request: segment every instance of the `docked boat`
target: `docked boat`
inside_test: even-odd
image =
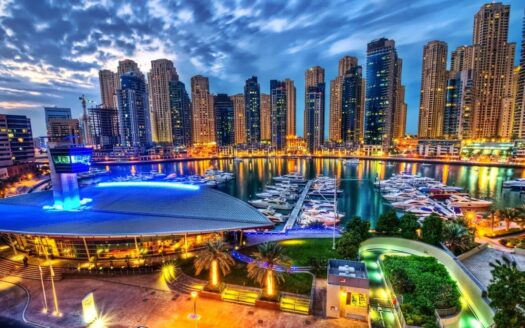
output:
[[[401,209],[409,209],[407,208],[426,206],[430,204],[430,201],[426,198],[424,199],[411,199],[403,201],[390,203],[394,208]]]
[[[486,208],[491,206],[493,202],[488,200],[484,200],[478,199],[465,195],[451,195],[449,199],[447,200],[447,204],[450,206],[458,207],[462,209],[465,208]]]
[[[283,214],[276,212],[274,208],[270,206],[270,207],[263,209],[258,209],[259,213],[260,212],[273,222],[277,223],[281,223],[285,221],[285,217]]]
[[[343,159],[343,163],[349,165],[355,165],[359,164],[359,159],[357,158],[352,158],[344,160]]]
[[[517,179],[506,181],[503,182],[503,188],[525,188],[525,178],[519,178]]]
[[[259,208],[267,208],[271,206],[272,207],[276,209],[283,210],[290,210],[293,208],[292,207],[285,199],[281,198],[267,198],[258,200],[253,200],[247,201],[253,206]]]

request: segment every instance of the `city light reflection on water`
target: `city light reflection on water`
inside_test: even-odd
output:
[[[422,165],[418,163],[398,162],[386,162],[374,160],[361,160],[358,165],[348,165],[337,159],[291,159],[275,158],[269,159],[253,158],[240,161],[227,160],[209,161],[210,160],[134,165],[113,165],[108,167],[113,176],[122,176],[141,173],[148,173],[152,171],[168,174],[174,173],[178,175],[202,174],[214,164],[218,169],[235,173],[236,180],[219,187],[220,190],[244,200],[253,199],[256,193],[263,189],[265,184],[271,183],[273,177],[291,172],[299,172],[310,178],[320,175],[337,176],[341,181],[341,188],[346,192],[338,199],[338,210],[344,212],[347,218],[357,215],[370,220],[373,226],[379,214],[389,208],[383,201],[378,192],[374,188],[372,183],[377,179],[387,179],[393,174],[402,172],[431,177],[451,185],[463,187],[465,191],[476,197],[495,199],[495,206],[513,206],[523,203],[518,192],[513,192],[501,188],[503,181],[525,176],[525,170],[521,169],[473,166],[450,165],[446,164]],[[108,169],[104,165],[101,169]]]

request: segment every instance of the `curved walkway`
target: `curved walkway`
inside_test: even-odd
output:
[[[26,312],[28,308],[31,301],[31,295],[28,289],[24,286],[15,282],[12,282],[8,280],[2,279],[0,279],[0,283],[8,284],[14,286],[14,287],[22,289],[26,295],[27,296],[25,304],[21,314],[21,318],[23,322],[32,326],[45,328],[48,327],[31,321],[26,318]]]
[[[360,248],[360,252],[376,250],[383,250],[406,253],[421,256],[432,256],[445,265],[453,279],[458,282],[458,286],[463,296],[481,323],[485,327],[490,327],[493,323],[494,312],[488,303],[488,299],[483,297],[484,287],[463,265],[460,261],[443,250],[431,245],[412,240],[390,237],[376,237],[367,240],[362,243]]]

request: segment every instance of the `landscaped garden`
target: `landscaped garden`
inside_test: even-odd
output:
[[[449,275],[446,268],[433,257],[425,257],[413,256],[385,256],[382,262],[386,277],[391,283],[400,303],[405,320],[408,325],[412,325],[434,327],[436,321],[434,313],[435,309],[448,309],[455,308],[456,312],[460,310],[460,293],[456,283]]]

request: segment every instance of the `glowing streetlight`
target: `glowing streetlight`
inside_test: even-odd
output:
[[[200,319],[200,315],[197,314],[197,303],[198,292],[196,291],[192,291],[191,294],[191,298],[192,298],[194,302],[193,313],[188,316],[190,319],[194,320],[198,320]]]

